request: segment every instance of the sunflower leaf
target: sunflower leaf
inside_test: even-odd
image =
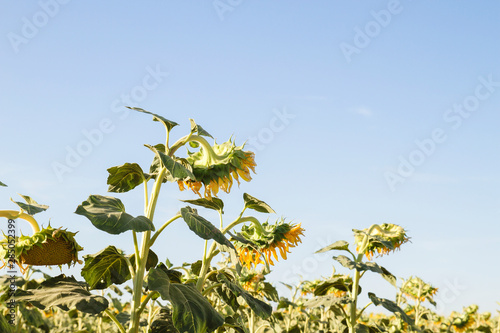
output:
[[[146,271],[149,271],[150,268],[155,267],[158,263],[159,259],[155,252],[154,252],[150,249],[148,253],[148,255],[146,263]],[[128,256],[128,257],[131,263],[135,270],[136,265],[135,260],[135,253]]]
[[[408,324],[412,326],[414,325],[414,323],[413,319],[408,316],[403,309],[402,309],[394,302],[387,299],[379,298],[373,293],[369,292],[368,296],[374,305],[377,306],[381,305],[386,309],[394,313],[398,313],[404,321]]]
[[[7,187],[7,185],[0,181],[0,186]]]
[[[321,253],[333,250],[339,250],[348,251],[349,242],[342,240],[340,240],[317,251],[314,253]]]
[[[272,311],[272,306],[254,297],[248,293],[239,285],[232,282],[223,274],[219,273],[217,276],[217,280],[221,283],[228,287],[233,294],[237,297],[239,296],[242,297],[249,307],[254,311],[256,315],[263,319],[267,318],[271,315]]]
[[[113,192],[120,193],[127,192],[133,189],[144,182],[145,178],[145,175],[141,167],[136,163],[125,163],[125,164],[107,169],[109,175],[107,181],[108,186],[109,184],[108,192]]]
[[[172,177],[171,181],[184,180],[189,178],[195,180],[196,178],[190,169],[184,165],[184,163],[175,160],[163,152],[159,150],[155,147],[148,145],[144,145],[152,150],[156,154],[163,165],[168,171]]]
[[[245,203],[245,208],[249,208],[258,211],[256,212],[269,213],[275,213],[275,211],[266,203],[246,193],[245,192],[243,196]]]
[[[113,246],[109,246],[95,254],[84,256],[85,264],[81,272],[81,274],[89,285],[90,289],[105,289],[113,284],[121,284],[129,280],[131,277],[128,265],[124,255],[117,249]]]
[[[368,270],[377,273],[381,274],[384,279],[385,279],[394,286],[397,287],[397,280],[395,276],[383,267],[373,262],[369,262],[365,263],[361,262],[356,262],[343,255],[340,255],[332,258],[337,261],[343,266],[350,269],[355,269],[358,271],[366,271]]]
[[[107,299],[101,296],[91,294],[87,289],[87,283],[76,281],[74,277],[67,277],[63,274],[56,277],[51,278],[41,283],[40,287],[26,291],[18,288],[15,295],[16,301],[25,301],[29,302],[34,306],[42,310],[56,306],[60,308],[64,311],[68,311],[74,308],[82,312],[92,314],[97,314],[103,311],[107,308],[109,303]]]
[[[40,212],[47,210],[50,206],[38,204],[35,200],[28,196],[19,194],[26,202],[27,203],[18,202],[14,201],[11,197],[11,201],[15,203],[17,205],[28,214],[30,215],[34,215]]]
[[[133,216],[125,212],[125,208],[121,200],[113,197],[97,195],[90,195],[89,198],[76,208],[75,214],[86,216],[96,228],[111,234],[119,234],[129,230],[140,232],[155,230],[153,223],[148,218],[144,216],[133,217]]]
[[[215,240],[218,244],[224,245],[234,250],[234,245],[223,235],[221,231],[217,228],[210,222],[199,215],[196,210],[188,206],[181,209],[181,215],[184,220],[191,230],[195,233],[200,237],[206,240],[211,239]]]
[[[221,199],[214,197],[210,200],[204,198],[200,198],[195,200],[180,200],[182,201],[191,204],[214,210],[215,210],[223,214],[224,203]]]
[[[196,123],[193,119],[189,119],[191,124],[191,131],[192,133],[196,133],[201,136],[205,136],[209,137],[213,139],[213,136],[211,135],[201,127],[201,125],[196,124]]]
[[[349,297],[345,296],[341,297],[338,297],[334,295],[327,295],[323,296],[320,296],[310,299],[303,304],[307,307],[315,308],[313,307],[325,306],[323,307],[328,308],[332,306],[340,306],[351,303],[352,301]]]
[[[180,332],[188,332],[199,333],[212,332],[217,328],[224,324],[224,318],[214,309],[210,303],[196,288],[193,284],[187,284],[171,283],[167,275],[163,270],[154,268],[150,270],[148,278],[148,289],[159,292],[162,299],[171,301],[172,307],[172,321],[176,329]]]
[[[140,112],[148,114],[153,116],[153,121],[157,121],[163,123],[164,125],[167,129],[169,131],[174,127],[178,125],[178,123],[171,121],[161,116],[151,112],[145,110],[141,108],[135,107],[133,107],[125,106],[129,109]]]

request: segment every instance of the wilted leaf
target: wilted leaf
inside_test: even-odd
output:
[[[222,200],[218,198],[214,197],[213,196],[211,200],[209,200],[204,198],[200,198],[195,200],[180,200],[182,201],[191,204],[218,211],[218,212],[223,213],[224,204]]]
[[[38,308],[43,310],[50,307],[56,306],[65,311],[75,308],[79,311],[91,314],[97,314],[105,310],[108,306],[108,302],[104,297],[91,294],[87,289],[86,283],[76,281],[73,277],[67,277],[62,274],[58,276],[47,280],[41,283],[40,287],[34,290],[26,290],[18,289],[15,295],[16,301],[27,301]]]
[[[385,279],[394,286],[397,287],[397,281],[396,277],[383,267],[373,262],[369,262],[365,263],[361,262],[356,262],[344,256],[341,255],[336,257],[334,255],[333,259],[337,260],[343,266],[350,269],[355,269],[359,271],[366,271],[368,270],[377,273],[381,274],[384,279]]]
[[[148,286],[150,290],[158,291],[163,299],[171,302],[173,310],[172,316],[172,320],[176,329],[180,332],[201,333],[210,332],[224,324],[224,318],[213,308],[209,302],[196,288],[193,284],[183,284],[171,283],[166,273],[158,269],[151,269],[148,278]]]
[[[351,303],[352,301],[349,297],[345,296],[341,297],[337,297],[333,295],[324,295],[326,296],[321,296],[315,297],[305,302],[304,305],[307,307],[316,307],[323,306],[327,308],[331,306],[343,305]]]
[[[159,260],[157,255],[150,249],[148,253],[148,255],[146,265],[145,267],[148,272],[150,270],[148,269],[155,267],[158,263]],[[131,263],[134,268],[136,267],[135,258],[135,253],[128,256]]]
[[[209,137],[213,139],[212,135],[211,135],[206,131],[199,125],[197,125],[193,119],[189,119],[191,123],[191,131],[192,133],[196,133],[201,136],[205,136]]]
[[[222,234],[222,232],[211,223],[199,215],[198,215],[196,210],[188,206],[181,209],[181,213],[182,217],[192,231],[202,238],[206,240],[211,239],[215,240],[219,244],[227,246],[234,249],[234,245]]]
[[[126,106],[129,109],[144,113],[149,114],[153,116],[153,121],[157,121],[163,123],[164,125],[168,130],[169,131],[174,127],[178,125],[178,123],[171,121],[161,116],[145,110],[141,108],[136,107],[132,107]]]
[[[143,171],[141,167],[136,163],[125,163],[125,164],[107,169],[109,175],[107,181],[108,186],[109,184],[108,192],[113,192],[120,193],[127,192],[133,189],[144,182],[145,176]]]
[[[15,203],[17,205],[28,214],[30,215],[34,215],[37,213],[47,210],[50,206],[38,204],[35,200],[34,201],[31,197],[19,194],[26,202],[26,203],[19,202],[15,201],[11,198],[11,201]]]
[[[378,298],[374,293],[368,292],[368,296],[374,305],[379,306],[377,305],[381,305],[386,309],[394,313],[399,313],[404,321],[410,325],[414,326],[414,321],[406,314],[404,310],[399,307],[395,302],[386,299],[380,298]]]
[[[240,286],[228,280],[224,274],[220,273],[217,276],[218,281],[222,283],[230,289],[233,294],[237,297],[239,296],[243,298],[249,307],[254,311],[256,315],[263,319],[267,318],[271,315],[272,311],[272,307],[268,304],[254,297],[247,292]]]
[[[245,192],[243,196],[245,203],[245,208],[249,208],[263,213],[275,213],[275,211],[266,203],[246,193]]]
[[[75,213],[87,217],[95,227],[111,234],[119,234],[126,231],[131,230],[138,232],[142,232],[150,230],[154,231],[155,229],[154,225],[147,217],[143,216],[134,217],[125,212],[125,208],[121,200],[113,197],[97,195],[92,195],[78,207]]]
[[[349,244],[347,241],[341,240],[340,240],[317,251],[314,253],[321,253],[333,250],[342,250],[347,251],[348,249]]]
[[[164,166],[168,171],[173,181],[189,179],[195,180],[196,179],[191,170],[182,163],[175,160],[163,152],[159,150],[155,147],[148,145],[144,145],[151,149],[158,157]]]
[[[113,246],[109,246],[94,255],[88,255],[84,256],[85,264],[81,272],[82,275],[91,289],[104,289],[113,284],[122,284],[131,278],[130,272],[124,255]]]

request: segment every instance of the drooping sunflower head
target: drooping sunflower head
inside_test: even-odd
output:
[[[191,165],[193,173],[196,178],[195,182],[191,179],[178,181],[179,188],[182,192],[186,187],[190,189],[195,193],[201,196],[200,191],[204,185],[204,197],[209,199],[213,196],[217,196],[220,189],[229,194],[235,179],[239,183],[239,177],[248,182],[252,179],[250,174],[250,170],[255,173],[255,166],[254,153],[249,151],[243,151],[243,146],[237,146],[230,140],[219,145],[215,143],[211,148],[201,146],[198,152],[192,153],[186,158],[187,162]]]
[[[238,235],[249,242],[244,242],[235,240],[235,245],[239,253],[241,263],[250,269],[252,265],[256,266],[260,263],[263,263],[262,257],[271,265],[275,265],[271,257],[278,261],[277,249],[283,259],[287,260],[287,253],[290,253],[290,248],[297,246],[301,241],[301,237],[304,231],[300,223],[295,225],[288,223],[281,219],[274,224],[264,223],[259,227],[253,224],[243,226],[241,231]]]
[[[426,298],[433,303],[433,296],[437,293],[438,289],[427,283],[426,283],[421,279],[417,277],[410,277],[408,280],[404,281],[401,287],[401,291],[410,298],[414,300],[418,300],[423,302]]]
[[[466,313],[454,318],[452,322],[452,325],[457,332],[464,332],[469,328],[475,323],[474,316],[468,313]]]
[[[258,292],[260,288],[259,287],[260,283],[264,281],[265,280],[265,276],[263,272],[261,271],[257,271],[248,269],[244,267],[241,272],[241,275],[239,276],[239,280],[244,289],[248,291],[253,291]]]
[[[405,230],[400,226],[393,224],[388,224],[384,223],[379,225],[374,224],[369,228],[361,230],[353,229],[355,236],[356,249],[358,253],[364,253],[369,261],[376,252],[380,256],[381,256],[397,249],[403,244],[409,241],[409,237],[407,235]]]
[[[15,260],[19,265],[22,270],[24,270],[23,265],[44,266],[49,266],[56,265],[60,266],[66,264],[69,266],[78,262],[78,252],[84,249],[74,239],[75,233],[60,229],[55,229],[49,226],[30,236],[22,236],[17,237],[14,246]],[[0,241],[0,256],[4,261],[12,261],[12,251],[8,250],[12,248],[12,238],[6,237]]]

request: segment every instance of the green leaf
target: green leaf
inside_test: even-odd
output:
[[[15,325],[11,325],[8,320],[3,314],[4,313],[0,313],[0,332],[11,333],[15,332],[14,331]],[[13,320],[13,323],[15,323],[15,320]]]
[[[213,139],[213,136],[211,135],[206,131],[199,125],[197,125],[193,119],[189,119],[191,124],[191,131],[192,133],[196,133],[201,136],[205,136],[209,137]]]
[[[234,245],[222,234],[222,232],[211,223],[199,215],[196,210],[188,206],[181,209],[181,213],[182,217],[192,231],[205,240],[212,239],[221,245],[225,245],[233,249],[234,249]]]
[[[279,295],[276,288],[271,284],[267,282],[263,282],[264,287],[261,291],[263,295],[267,300],[275,302],[279,302]]]
[[[342,240],[340,240],[317,251],[314,253],[321,253],[333,250],[339,250],[348,251],[349,242]]]
[[[85,264],[81,272],[82,275],[91,289],[105,289],[113,284],[121,284],[127,281],[131,278],[130,272],[125,258],[122,252],[113,246],[109,246],[94,255],[88,255],[84,256]]]
[[[195,200],[180,200],[182,201],[191,204],[214,210],[215,210],[223,214],[224,203],[221,199],[214,197],[210,200],[204,198],[200,198]]]
[[[46,205],[41,205],[31,198],[31,197],[19,194],[26,202],[27,203],[18,202],[14,201],[11,197],[11,201],[13,202],[17,205],[28,214],[30,215],[34,215],[37,213],[47,210],[50,207]]]
[[[352,280],[342,275],[338,275],[324,281],[317,285],[314,291],[314,296],[322,296],[327,295],[328,292],[332,287],[338,290],[347,292],[352,289]],[[358,286],[358,294],[361,292],[361,288],[362,287]]]
[[[77,281],[72,277],[67,277],[63,274],[56,277],[51,278],[41,283],[40,287],[34,290],[27,290],[17,289],[15,296],[17,301],[25,301],[29,302],[36,307],[43,310],[52,307],[56,306],[65,311],[75,308],[79,311],[91,314],[97,314],[103,311],[108,307],[108,303],[107,299],[101,296],[91,294],[87,289],[87,283]]]
[[[306,307],[310,307],[315,308],[313,307],[325,306],[323,307],[328,308],[331,306],[336,306],[348,304],[352,302],[352,301],[348,296],[338,297],[337,297],[333,295],[324,295],[326,296],[321,296],[315,297],[305,302],[304,304]]]
[[[373,262],[369,262],[365,263],[361,262],[356,262],[342,255],[335,257],[334,255],[333,259],[337,260],[341,265],[352,270],[355,269],[359,271],[366,271],[368,270],[377,273],[381,274],[384,279],[385,279],[394,286],[397,287],[397,278],[386,269]]]
[[[381,305],[386,309],[394,313],[398,313],[400,314],[402,319],[408,324],[412,326],[414,325],[414,321],[406,314],[404,310],[399,307],[395,302],[386,299],[380,298],[378,298],[374,293],[368,292],[368,296],[374,305],[379,306],[377,305]]]
[[[163,165],[168,171],[173,181],[189,179],[195,180],[196,179],[191,170],[190,170],[182,163],[175,160],[155,147],[148,145],[144,145],[153,151],[158,157],[161,161]]]
[[[155,229],[154,225],[147,217],[143,216],[133,217],[125,212],[125,208],[121,200],[113,197],[97,195],[92,195],[78,207],[75,213],[87,217],[97,229],[113,234],[119,234],[129,230],[132,230],[138,232],[142,232],[150,230],[154,231]]]
[[[154,252],[150,249],[148,253],[148,255],[146,265],[146,270],[149,271],[149,269],[155,267],[158,263],[159,259],[155,252]],[[131,263],[134,268],[136,267],[135,258],[135,253],[128,256]]]
[[[47,331],[48,333],[48,328],[46,324],[43,319],[41,312],[37,309],[28,309],[22,304],[20,304],[18,308],[19,309],[24,322],[28,325],[33,327],[40,328],[47,327]]]
[[[243,196],[245,203],[245,208],[249,208],[263,213],[275,213],[275,211],[267,204],[265,202],[258,199],[246,193],[245,192]]]
[[[0,186],[7,187],[7,185],[0,181]]]
[[[109,175],[107,181],[108,186],[109,184],[108,192],[113,192],[120,193],[127,192],[133,189],[145,181],[145,176],[143,171],[141,167],[136,163],[125,163],[125,164],[107,169]]]
[[[153,121],[157,121],[163,123],[164,125],[167,129],[169,131],[174,127],[178,125],[178,123],[171,121],[161,116],[145,110],[141,108],[136,107],[132,107],[126,106],[129,109],[144,113],[149,114],[153,116]]]
[[[211,332],[224,324],[224,318],[214,309],[210,303],[196,288],[193,284],[181,284],[171,283],[166,273],[159,269],[150,269],[148,280],[148,289],[158,291],[163,299],[171,302],[173,310],[172,315],[172,320],[174,325],[179,332],[200,333]]]
[[[165,265],[162,263],[160,263],[156,269],[159,269],[166,273],[171,283],[182,283],[182,272],[175,270],[170,269]]]
[[[153,318],[153,322],[151,324],[151,328],[150,333],[178,333],[178,332],[175,328],[172,321],[172,315],[170,309],[166,308],[162,308],[158,314]]]
[[[228,287],[237,298],[238,296],[242,297],[249,307],[254,311],[256,315],[263,319],[267,318],[271,315],[272,311],[272,306],[254,297],[247,292],[239,285],[232,282],[222,273],[218,273],[217,277],[218,281]]]

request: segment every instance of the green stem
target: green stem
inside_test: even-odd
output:
[[[5,217],[8,219],[16,220],[14,219],[20,218],[26,221],[31,225],[34,234],[35,233],[41,231],[37,222],[32,216],[21,211],[9,210],[0,210],[0,217]]]
[[[217,283],[215,284],[214,284],[204,290],[202,294],[205,296],[213,289],[215,288],[223,285],[223,283]]]
[[[159,295],[159,293],[155,291],[151,292],[150,292],[142,302],[138,310],[140,311],[138,312],[143,312],[147,305],[147,304],[151,298],[155,296],[155,295]]]
[[[156,231],[154,235],[151,238],[149,242],[149,247],[153,247],[152,246],[155,242],[157,238],[161,233],[168,225],[181,217],[181,214],[178,214],[176,215],[164,223],[164,225]]]
[[[117,319],[115,315],[108,309],[106,309],[105,312],[108,316],[116,325],[120,332],[121,333],[126,333],[126,332],[123,326]]]
[[[139,329],[140,316],[143,310],[140,306],[141,302],[142,289],[147,259],[149,252],[149,244],[151,236],[151,231],[147,230],[143,234],[139,256],[139,261],[137,266],[135,278],[133,281],[133,296],[130,329],[129,328],[130,333],[138,333]],[[166,168],[162,167],[158,175],[153,187],[150,200],[149,200],[146,211],[146,216],[149,220],[153,221],[155,209],[159,195],[163,179],[166,172]]]

